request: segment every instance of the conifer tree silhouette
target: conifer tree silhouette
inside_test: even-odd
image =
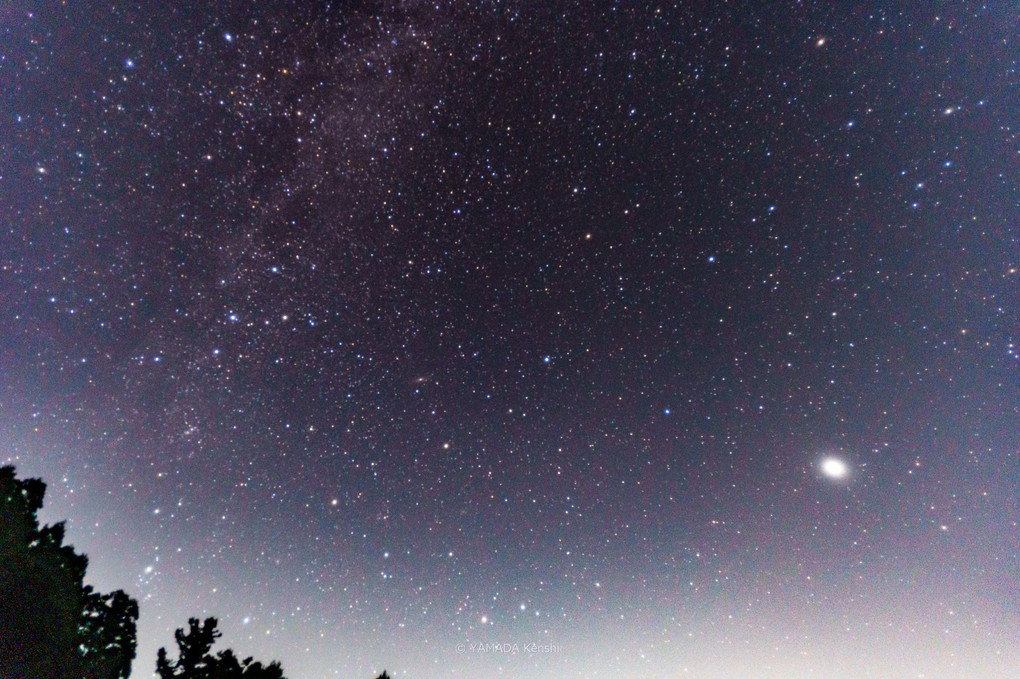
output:
[[[281,666],[276,661],[266,666],[249,658],[239,661],[232,650],[219,651],[216,655],[212,655],[212,646],[223,635],[216,629],[218,622],[216,618],[211,617],[202,622],[195,618],[189,619],[189,628],[187,634],[182,628],[175,631],[175,640],[178,647],[178,660],[171,662],[167,659],[166,648],[160,648],[157,656],[156,671],[161,679],[285,679]]]
[[[0,467],[0,676],[9,679],[127,679],[135,654],[138,604],[121,590],[103,596],[82,583],[89,560],[64,543],[65,529],[63,522],[40,527],[37,515],[43,504],[46,486],[40,479],[18,480],[12,466]]]

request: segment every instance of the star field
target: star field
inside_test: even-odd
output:
[[[0,10],[0,457],[49,484],[45,520],[69,519],[68,540],[90,557],[89,582],[135,595],[141,607],[135,677],[151,676],[156,652],[190,616],[214,615],[238,655],[281,661],[288,677],[533,677],[1013,677],[1020,666],[1020,230],[1020,75],[1013,9],[998,4],[857,8],[809,3],[707,7],[646,3],[401,2],[251,3],[225,6],[17,3]]]

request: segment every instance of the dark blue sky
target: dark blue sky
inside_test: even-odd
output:
[[[150,676],[156,651],[189,616],[215,615],[238,654],[281,660],[289,678],[369,677],[385,668],[397,677],[1013,677],[1020,665],[1020,427],[1020,241],[1017,12],[1003,4],[846,8],[828,3],[710,8],[635,3],[405,2],[97,5],[17,2],[0,12],[0,456],[49,483],[47,519],[70,519],[69,540],[91,557],[90,580],[105,589],[125,588],[141,601],[138,677]],[[848,465],[844,479],[822,473],[827,457]]]

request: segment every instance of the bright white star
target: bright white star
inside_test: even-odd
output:
[[[849,466],[843,461],[837,458],[829,457],[821,461],[821,470],[824,475],[833,479],[843,479],[849,474]]]

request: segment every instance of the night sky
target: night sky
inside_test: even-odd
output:
[[[290,679],[397,677],[1000,678],[1020,676],[1020,21],[1015,3],[790,4],[438,2],[15,3],[0,6],[0,460],[49,483],[44,520],[69,519],[68,540],[91,558],[88,581],[105,591],[123,587],[140,601],[138,678],[152,675],[156,652],[190,616],[219,616],[226,646],[265,661],[279,659]]]

